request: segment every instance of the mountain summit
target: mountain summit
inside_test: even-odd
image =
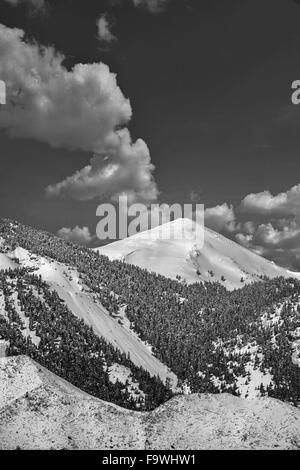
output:
[[[188,283],[200,281],[219,281],[230,290],[241,287],[246,283],[257,281],[260,277],[265,276],[272,278],[280,276],[300,278],[300,273],[293,272],[278,266],[274,263],[254,253],[246,248],[204,226],[204,244],[202,248],[202,240],[201,231],[195,222],[186,218],[181,218],[154,228],[145,232],[141,232],[126,239],[114,242],[108,245],[96,248],[99,253],[108,256],[111,260],[118,259],[165,276],[174,279],[179,276]],[[170,238],[166,238],[166,234],[170,234]]]

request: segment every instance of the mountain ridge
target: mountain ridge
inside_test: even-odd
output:
[[[300,410],[277,400],[269,398],[247,400],[227,394],[214,395],[202,394],[175,397],[151,412],[146,413],[128,410],[87,395],[56,376],[25,356],[0,359],[0,449],[107,449],[187,450],[206,449],[300,449]]]

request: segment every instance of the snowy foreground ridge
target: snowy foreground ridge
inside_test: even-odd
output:
[[[204,232],[204,246],[202,247],[202,238],[197,235],[193,237],[196,223],[190,219],[177,219],[169,223],[116,242],[94,249],[101,254],[108,256],[111,260],[118,259],[165,276],[174,279],[178,276],[190,283],[200,281],[218,281],[228,289],[241,288],[246,283],[257,281],[261,275],[271,278],[282,276],[300,278],[300,274],[287,270],[256,254],[244,247],[205,227]],[[163,234],[168,232],[172,235],[168,240]],[[180,238],[181,233],[187,234],[187,237]]]
[[[178,396],[151,412],[143,413],[127,410],[92,397],[55,375],[25,356],[0,358],[0,449],[141,449],[300,449],[300,410],[276,399],[266,398],[247,400],[227,394],[198,394],[186,396]]]

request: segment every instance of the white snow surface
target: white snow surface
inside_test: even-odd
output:
[[[14,269],[18,266],[17,265],[8,255],[4,253],[0,253],[0,271],[3,270]]]
[[[175,397],[152,412],[142,413],[128,410],[92,397],[57,376],[25,356],[0,359],[0,449],[76,449],[89,450],[112,449],[183,450],[208,449],[300,449],[300,409],[275,399],[267,398],[248,400],[227,394],[194,394]]]
[[[118,259],[173,279],[178,275],[188,283],[200,281],[220,281],[227,289],[239,288],[243,286],[242,277],[245,283],[249,283],[259,279],[263,275],[272,278],[280,276],[300,278],[300,274],[285,269],[262,257],[233,241],[205,227],[204,232],[204,244],[202,248],[202,239],[196,229],[196,223],[190,219],[176,219],[176,220],[149,230],[95,249],[101,254],[108,256],[111,260]],[[166,239],[165,233],[170,233],[170,237]],[[222,281],[222,275],[226,280]],[[213,277],[209,271],[213,272]],[[181,237],[182,232],[185,236]]]

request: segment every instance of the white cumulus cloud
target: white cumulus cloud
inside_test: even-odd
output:
[[[80,149],[88,152],[93,155],[88,165],[63,181],[48,188],[48,195],[68,195],[80,200],[90,199],[99,196],[114,196],[118,193],[127,191],[139,198],[152,200],[156,198],[157,190],[152,173],[154,169],[146,143],[140,139],[133,143],[126,125],[133,114],[129,100],[124,96],[117,83],[116,77],[104,63],[82,64],[75,65],[72,70],[67,70],[63,64],[64,56],[50,47],[42,47],[37,44],[24,42],[24,32],[19,29],[12,29],[0,24],[0,75],[7,87],[7,104],[0,109],[0,127],[6,130],[11,136],[34,139],[48,144],[54,147],[63,147],[71,150]]]
[[[205,225],[214,230],[220,232],[233,232],[235,229],[236,221],[236,217],[234,211],[233,206],[229,206],[226,202],[225,204],[215,206],[215,207],[205,209]]]
[[[88,200],[100,195],[105,195],[109,194],[114,195],[114,200],[119,194],[127,193],[132,203],[134,199],[146,202],[157,199],[157,189],[152,177],[152,171],[154,168],[151,163],[149,150],[144,141],[140,139],[133,143],[129,132],[126,128],[116,132],[116,140],[111,147],[109,160],[102,155],[95,155],[90,161],[88,165],[63,181],[47,188],[48,195],[53,196],[63,195],[72,197],[79,200]]]
[[[245,225],[240,225],[235,236],[237,241],[251,249],[289,268],[300,270],[300,183],[283,192],[273,195],[270,191],[266,190],[262,192],[249,194],[242,200],[237,211],[240,215],[248,217],[252,219],[252,230],[246,234]]]
[[[300,184],[294,186],[286,192],[282,192],[276,195],[272,195],[270,191],[266,190],[262,192],[249,194],[241,202],[239,210],[244,213],[249,214],[257,214],[272,217],[277,217],[298,216],[300,209]]]

